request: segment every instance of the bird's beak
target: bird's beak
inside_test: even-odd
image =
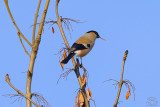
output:
[[[105,40],[105,39],[100,37],[100,39]]]

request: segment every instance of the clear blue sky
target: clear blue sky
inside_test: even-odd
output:
[[[94,47],[90,53],[85,57],[83,59],[83,63],[89,73],[88,86],[91,90],[97,107],[112,107],[116,97],[118,87],[115,89],[112,82],[102,82],[112,78],[119,81],[121,73],[122,59],[125,50],[130,50],[125,65],[124,79],[130,80],[136,87],[135,95],[135,100],[132,92],[129,100],[125,101],[125,95],[127,91],[126,87],[123,86],[121,95],[119,99],[120,103],[117,107],[147,107],[146,103],[148,98],[153,97],[159,102],[157,106],[160,106],[160,88],[159,84],[160,78],[160,20],[160,0],[84,0],[60,0],[59,9],[60,16],[67,17],[87,22],[78,24],[72,23],[73,30],[71,33],[73,38],[70,38],[68,30],[64,28],[70,45],[77,39],[86,32],[90,30],[96,30],[101,36],[107,40],[105,41],[97,39]],[[45,32],[42,36],[40,45],[34,69],[32,84],[32,93],[39,93],[44,96],[52,107],[74,107],[76,93],[75,92],[79,87],[75,72],[70,73],[67,79],[61,79],[57,86],[57,81],[59,77],[63,72],[59,63],[59,56],[55,54],[64,46],[63,41],[58,28],[57,25],[53,25],[55,32],[53,36],[50,25],[46,25],[44,28]],[[25,100],[23,98],[22,103],[18,101],[12,104],[15,98],[4,97],[5,94],[17,94],[5,81],[5,76],[8,72],[13,85],[24,93],[25,93],[26,79],[26,75],[29,63],[29,58],[25,53],[21,45],[17,35],[17,31],[13,25],[3,1],[1,0],[0,3],[0,26],[1,37],[0,42],[0,95],[0,105],[3,107],[26,107]],[[34,15],[36,11],[38,0],[35,1],[31,0],[26,1],[18,0],[9,0],[9,5],[12,13],[17,24],[27,39],[31,41],[32,31],[32,27],[34,19]],[[51,19],[56,21],[55,8],[55,0],[51,0],[47,14],[46,21]],[[40,21],[45,1],[42,1],[39,16],[38,23]],[[72,68],[71,60],[64,68]],[[25,45],[30,53],[31,49],[25,43]],[[94,107],[94,103],[91,101],[91,107]]]

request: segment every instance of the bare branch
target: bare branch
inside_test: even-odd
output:
[[[14,25],[24,40],[32,47],[32,45],[25,37],[20,30],[15,22],[13,17],[10,11],[8,4],[8,0],[4,0],[5,4],[9,14]]]
[[[35,41],[35,34],[36,26],[38,15],[39,10],[41,2],[41,0],[39,0],[38,6],[37,9],[35,16],[33,28],[32,41],[32,45]]]
[[[7,83],[19,94],[21,95],[34,104],[35,106],[39,107],[41,107],[37,104],[32,100],[25,95],[19,90],[17,89],[11,84],[10,79],[8,73],[5,78]]]
[[[114,107],[117,107],[118,102],[121,90],[123,82],[123,77],[124,69],[124,65],[128,54],[128,50],[126,50],[123,58],[122,70],[121,74],[121,78],[119,83],[119,87],[116,99],[114,105]]]
[[[46,15],[50,0],[46,0],[46,2],[43,12],[40,25],[39,24],[39,28],[36,39],[33,45],[31,55],[30,62],[27,74],[27,78],[26,89],[26,96],[29,98],[31,98],[31,84],[33,72],[33,69],[37,53],[39,45],[41,38],[42,30],[44,23],[44,22]],[[26,107],[31,107],[31,102],[28,100],[26,100]]]
[[[24,50],[29,57],[30,57],[30,55],[24,46],[20,36],[20,35],[19,31],[17,34],[19,37],[21,44],[24,49]]]
[[[87,98],[86,92],[84,88],[83,90],[82,80],[79,72],[79,67],[76,67],[76,63],[74,59],[75,58],[70,59],[72,60],[73,65],[75,69],[74,71],[75,71],[79,84],[82,91],[82,94],[84,98],[85,102],[85,107],[89,107],[90,106],[88,101]],[[63,39],[68,50],[68,48],[70,48],[66,37],[63,30],[62,25],[61,23],[62,19],[60,19],[58,12],[58,6],[59,0],[56,0],[55,8],[57,20],[57,23],[61,33]]]

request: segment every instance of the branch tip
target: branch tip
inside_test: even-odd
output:
[[[5,78],[7,82],[10,82],[10,79],[8,74],[6,74]]]
[[[118,102],[121,91],[123,83],[123,79],[124,69],[125,60],[126,60],[128,54],[128,50],[126,50],[124,54],[122,66],[121,78],[119,84],[119,86],[116,99],[114,105],[114,107],[117,107]]]
[[[126,59],[128,54],[128,50],[126,50],[123,58],[124,62]]]
[[[35,34],[36,26],[38,15],[39,10],[41,2],[41,0],[39,0],[39,1],[36,12],[35,16],[33,29],[32,40],[32,44],[34,44],[35,40]]]

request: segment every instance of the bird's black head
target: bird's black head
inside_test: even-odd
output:
[[[96,34],[98,36],[95,38],[100,38],[99,34],[97,34],[99,33],[93,30],[89,31],[86,33],[91,33],[92,32]]]

